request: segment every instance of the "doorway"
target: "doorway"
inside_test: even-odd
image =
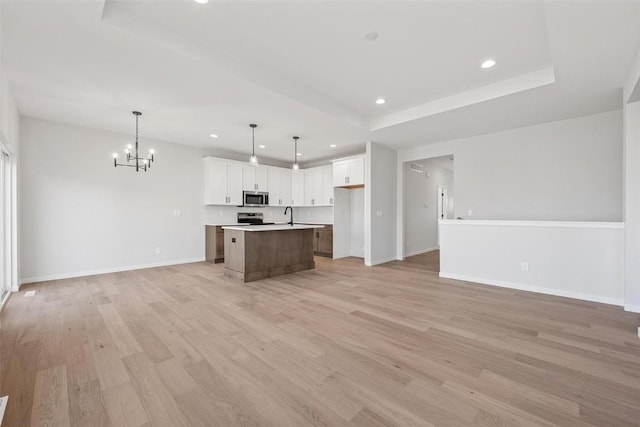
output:
[[[404,256],[407,261],[425,266],[430,271],[439,272],[439,220],[454,219],[454,155],[448,155],[433,158],[428,158],[407,162],[403,164],[404,183],[403,187],[404,197]]]

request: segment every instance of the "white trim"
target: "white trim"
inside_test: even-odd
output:
[[[624,310],[629,312],[640,313],[640,305],[626,304],[624,306]]]
[[[619,299],[570,291],[566,291],[550,288],[546,288],[528,285],[517,284],[490,279],[440,272],[439,275],[441,278],[445,278],[501,287],[550,295],[571,298],[588,301],[616,305],[622,307],[624,303],[622,299]]]
[[[393,257],[390,257],[378,260],[372,261],[369,264],[365,263],[365,265],[370,266],[374,266],[397,260],[396,256],[391,256]]]
[[[527,221],[489,220],[439,220],[439,225],[456,225],[469,226],[473,225],[478,226],[506,226],[529,227],[567,228],[592,228],[615,229],[624,229],[624,222],[591,222],[569,221]]]
[[[411,121],[416,120],[487,101],[555,83],[554,67],[550,66],[545,68],[507,79],[438,99],[377,118],[371,120],[370,130],[374,131]]]
[[[127,271],[150,268],[192,263],[205,261],[204,257],[190,259],[172,260],[160,262],[127,266],[118,267],[96,270],[67,273],[53,275],[24,278],[20,279],[20,285],[28,283],[31,283],[47,281],[73,278],[96,275]]]
[[[1,397],[0,398],[0,425],[2,424],[3,416],[4,418],[5,411],[8,401],[8,396],[3,396]]]
[[[405,253],[405,258],[433,251],[437,250],[440,248],[437,246],[435,247],[433,247],[425,249],[415,251],[407,253]]]
[[[0,312],[1,312],[3,308],[6,304],[9,299],[10,299],[11,295],[14,292],[8,292],[5,298],[3,298],[5,299],[0,301]],[[1,416],[0,418],[0,427],[1,425]]]

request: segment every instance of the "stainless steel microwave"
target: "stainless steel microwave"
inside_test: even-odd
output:
[[[243,191],[243,206],[250,207],[261,207],[268,206],[269,202],[268,192],[248,191]]]

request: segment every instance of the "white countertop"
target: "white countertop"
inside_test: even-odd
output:
[[[207,226],[236,227],[240,226],[245,227],[249,226],[248,223],[240,223],[225,222],[221,223],[206,223],[205,226]],[[298,222],[296,220],[296,224],[305,225],[318,225],[322,226],[327,225],[333,225],[329,222],[302,221]],[[287,225],[287,222],[276,222],[275,225]],[[319,226],[315,228],[320,228]],[[272,225],[274,224],[269,224]]]
[[[294,224],[293,226],[286,224],[274,224],[272,225],[257,225],[235,226],[223,226],[223,230],[253,231],[279,231],[303,229],[308,229],[323,228],[323,226],[319,225]]]

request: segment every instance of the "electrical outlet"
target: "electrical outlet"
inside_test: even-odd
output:
[[[155,253],[158,254],[162,253],[161,252],[161,247],[156,247],[155,249]]]
[[[181,211],[178,209],[174,209],[173,215],[177,217],[180,216],[181,216]]]
[[[219,212],[219,216],[222,217],[224,216],[224,213],[221,209]]]
[[[376,216],[381,217],[383,214],[382,210],[377,210],[376,212]]]
[[[524,272],[528,272],[529,270],[529,266],[528,262],[522,262],[521,265],[521,270]]]
[[[469,209],[468,211],[468,215],[469,217],[473,216],[473,209]]]

